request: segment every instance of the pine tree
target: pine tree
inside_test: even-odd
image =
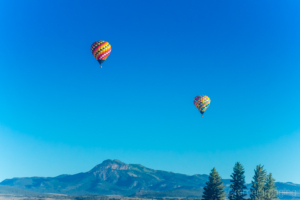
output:
[[[250,196],[251,200],[264,200],[265,195],[264,194],[265,185],[266,177],[266,171],[262,168],[265,166],[258,165],[255,170],[254,169],[255,174],[253,178],[252,185],[250,191],[251,192]]]
[[[210,174],[209,179],[209,180],[204,188],[203,197],[202,195],[202,200],[225,200],[225,193],[223,189],[224,189],[223,182],[221,182],[221,178],[215,168],[213,168]]]
[[[274,200],[279,198],[275,196],[278,192],[276,188],[278,188],[275,185],[275,179],[273,178],[271,173],[267,176],[266,181],[266,183],[264,188],[265,192],[265,200]]]
[[[244,190],[247,189],[245,182],[245,178],[244,174],[245,172],[243,166],[242,167],[241,163],[237,162],[234,167],[233,170],[234,171],[232,175],[231,176],[232,179],[230,180],[231,184],[230,187],[231,189],[229,193],[228,198],[231,200],[245,200],[245,198],[246,194]]]

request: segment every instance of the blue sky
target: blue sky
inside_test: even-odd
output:
[[[61,174],[72,174],[89,170],[106,159],[118,159],[127,163],[138,163],[152,168],[188,174],[208,174],[214,166],[223,178],[229,178],[235,161],[239,161],[245,166],[247,183],[252,179],[255,165],[264,164],[268,172],[272,172],[276,180],[300,183],[299,167],[300,141],[300,95],[299,91],[300,81],[300,5],[299,1],[260,0],[242,1],[238,0],[226,1],[180,1],[176,0],[128,1],[63,1],[13,0],[0,2],[0,164],[0,179],[30,176],[55,176]],[[90,45],[97,40],[109,41],[113,51],[101,68],[90,52]],[[202,119],[193,104],[194,97],[201,94],[211,97],[211,104]]]

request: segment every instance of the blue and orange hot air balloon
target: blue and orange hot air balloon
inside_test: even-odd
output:
[[[107,58],[110,55],[111,51],[111,46],[108,42],[104,41],[96,41],[98,42],[94,42],[91,47],[91,51],[93,55],[97,60],[99,63],[101,68],[102,68],[102,64]]]
[[[211,100],[210,99],[208,96],[202,95],[198,95],[200,96],[196,96],[194,99],[194,104],[198,110],[199,110],[202,115],[203,118],[203,115],[206,110],[210,105]]]

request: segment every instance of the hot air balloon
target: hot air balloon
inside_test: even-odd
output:
[[[98,42],[94,42],[91,47],[91,51],[93,55],[97,60],[99,63],[101,68],[102,68],[102,64],[107,58],[110,54],[111,50],[111,47],[109,43],[105,41],[96,41]]]
[[[196,96],[194,99],[194,104],[198,110],[199,110],[202,115],[203,118],[203,115],[206,110],[210,105],[211,100],[210,99],[208,96],[202,95],[198,95],[200,96]]]

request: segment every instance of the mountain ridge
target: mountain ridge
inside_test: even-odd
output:
[[[201,191],[205,185],[208,179],[208,175],[204,174],[187,175],[183,174],[151,169],[139,164],[127,164],[116,159],[113,160],[107,159],[86,172],[77,173],[72,175],[68,174],[64,174],[53,177],[29,177],[6,179],[0,183],[0,185],[8,186],[27,191],[42,193],[53,193],[71,195],[125,195],[123,196],[134,195],[138,196],[145,195],[180,195],[201,195]],[[282,189],[297,191],[300,193],[300,185],[292,183],[283,183],[277,182],[276,184]],[[222,179],[223,183],[227,189],[230,183],[230,179]],[[247,185],[249,188],[250,184]]]

